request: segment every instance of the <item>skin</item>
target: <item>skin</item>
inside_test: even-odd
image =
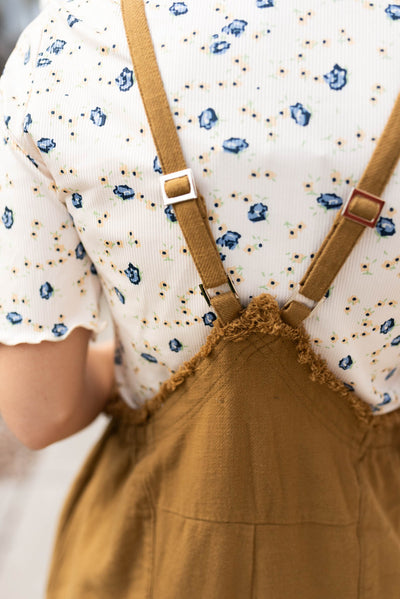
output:
[[[42,449],[87,427],[101,412],[110,394],[114,378],[114,341],[95,344],[90,342],[91,331],[81,327],[76,327],[65,340],[56,342],[44,341],[38,344],[30,344],[24,343],[13,346],[0,344],[0,378],[1,382],[0,405],[1,416],[9,428],[23,445],[33,450]]]

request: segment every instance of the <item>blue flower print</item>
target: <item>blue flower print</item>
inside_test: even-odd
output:
[[[24,133],[28,133],[28,129],[32,122],[32,118],[30,113],[28,113],[24,118],[23,125],[23,129]]]
[[[226,52],[230,47],[230,43],[229,43],[225,41],[216,41],[211,44],[210,49],[211,53],[216,54],[222,54]]]
[[[133,189],[126,185],[118,185],[113,188],[113,193],[119,197],[123,200],[127,200],[132,199],[135,197],[135,192]]]
[[[217,239],[216,243],[222,247],[226,247],[231,250],[235,249],[241,236],[238,232],[227,231],[223,236]]]
[[[266,220],[266,214],[268,210],[267,206],[261,203],[257,203],[253,205],[249,208],[248,215],[248,219],[252,222],[257,222]]]
[[[400,5],[393,4],[389,4],[385,10],[385,13],[393,20],[399,20],[400,18]]]
[[[123,294],[121,293],[117,287],[114,287],[114,290],[118,298],[121,302],[123,304],[125,304],[125,298]]]
[[[90,120],[95,124],[95,125],[100,127],[105,125],[106,120],[106,116],[102,111],[100,107],[96,107],[96,108],[91,110]]]
[[[396,336],[393,340],[392,338],[391,344],[392,346],[396,346],[400,345],[400,335]]]
[[[247,148],[249,144],[247,143],[245,139],[237,138],[230,138],[226,140],[225,140],[222,145],[225,151],[237,154]]]
[[[392,377],[395,372],[396,372],[397,368],[396,367],[392,369],[391,370],[387,375],[386,374],[385,380],[387,380]]]
[[[54,140],[49,138],[42,138],[37,142],[37,146],[42,152],[47,153],[56,147],[56,144]]]
[[[66,43],[66,41],[57,39],[57,40],[50,45],[46,50],[47,52],[56,54],[57,55],[62,51]]]
[[[322,193],[316,200],[319,204],[327,209],[334,209],[338,208],[342,206],[343,202],[342,198],[333,193]]]
[[[154,172],[156,172],[160,174],[163,172],[160,164],[158,156],[156,155],[153,161],[153,168]]]
[[[4,212],[2,216],[2,221],[4,225],[7,229],[11,229],[14,223],[13,212],[13,211],[6,206]]]
[[[72,196],[72,203],[75,208],[82,208],[82,195],[81,195],[78,193],[73,193]]]
[[[301,103],[298,102],[294,105],[290,105],[291,118],[293,118],[297,124],[303,126],[307,126],[310,120],[311,114]]]
[[[133,71],[131,70],[127,67],[125,67],[120,74],[115,80],[116,83],[121,91],[124,92],[128,91],[133,85],[134,82]]]
[[[391,236],[395,234],[396,230],[395,225],[392,219],[385,217],[380,217],[377,222],[376,227],[378,234],[383,237],[386,236]]]
[[[226,258],[226,255],[221,252],[219,252],[219,255],[222,262],[224,262]]]
[[[131,263],[129,263],[128,268],[124,270],[124,272],[128,278],[131,283],[137,285],[140,283],[141,279],[139,269],[136,267]]]
[[[30,56],[31,48],[29,47],[24,56],[24,65],[25,65],[29,62]]]
[[[174,2],[170,8],[169,7],[169,11],[174,15],[177,16],[185,14],[188,12],[188,8],[184,2]]]
[[[391,402],[391,396],[388,394],[390,393],[385,392],[383,395],[383,399],[380,403],[376,404],[375,408],[376,407],[380,407],[385,405]]]
[[[347,81],[347,70],[341,67],[337,64],[335,64],[332,70],[328,73],[323,75],[325,82],[329,84],[329,87],[333,90],[340,90],[346,85]]]
[[[238,19],[234,19],[231,23],[226,26],[222,28],[222,32],[227,34],[231,34],[237,37],[244,33],[245,29],[245,28],[248,24],[246,21]]]
[[[153,356],[149,354],[145,353],[141,353],[141,357],[142,357],[149,362],[153,363],[157,363],[158,362],[156,358]]]
[[[7,128],[8,128],[8,125],[11,119],[11,116],[8,115],[4,117],[4,122]]]
[[[83,242],[80,242],[75,249],[75,252],[76,258],[81,260],[85,257],[86,253],[86,251],[82,243]]]
[[[54,296],[54,290],[52,286],[49,282],[45,282],[40,288],[40,298],[48,300],[53,294]]]
[[[97,270],[94,264],[92,263],[90,267],[90,270],[93,275],[98,275]]]
[[[202,111],[202,112],[198,117],[200,127],[209,130],[217,123],[218,119],[218,118],[213,108],[208,108]]]
[[[71,14],[69,14],[67,20],[68,25],[72,28],[74,24],[82,20],[75,17]]]
[[[121,344],[120,344],[115,348],[114,357],[114,364],[118,365],[122,365],[123,361],[123,348]]]
[[[16,312],[9,312],[6,317],[9,322],[14,325],[17,324],[21,323],[23,319],[22,315]]]
[[[350,384],[346,383],[344,383],[345,386],[349,391],[353,392],[354,390],[354,386]]]
[[[339,367],[345,370],[349,369],[352,366],[353,362],[353,361],[350,355],[345,356],[347,357],[342,358],[339,362]]]
[[[380,326],[380,333],[385,334],[386,334],[394,327],[395,323],[395,322],[393,318],[391,318],[386,321]]]
[[[60,337],[64,335],[68,331],[68,327],[65,324],[61,323],[57,323],[59,324],[55,324],[52,329],[52,333],[57,337]]]
[[[202,320],[203,320],[205,326],[213,327],[214,326],[213,323],[216,319],[217,318],[214,312],[208,312],[202,316]]]
[[[169,346],[170,350],[174,352],[178,352],[182,350],[183,348],[183,346],[181,342],[175,338],[169,341]]]
[[[257,0],[257,2],[256,6],[259,8],[273,7],[274,5],[274,0]]]
[[[50,59],[46,58],[39,58],[36,66],[39,67],[48,66],[52,62]]]
[[[164,212],[166,215],[169,221],[173,223],[178,221],[171,205],[168,205],[164,210]]]
[[[36,168],[38,168],[38,163],[29,155],[27,155],[27,158],[33,163]]]

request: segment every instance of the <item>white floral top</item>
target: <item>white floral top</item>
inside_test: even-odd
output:
[[[199,351],[216,318],[199,291],[200,282],[172,207],[163,207],[158,179],[161,171],[133,70],[118,0],[60,0],[51,2],[22,33],[0,79],[0,342],[9,345],[64,340],[78,325],[93,330],[93,337],[107,325],[99,320],[99,298],[104,293],[111,310],[117,338],[116,375],[123,398],[131,407],[141,406],[182,363]],[[303,275],[349,193],[362,175],[400,90],[400,4],[359,0],[314,0],[291,2],[276,0],[197,1],[148,0],[146,8],[159,64],[188,166],[193,169],[197,185],[207,202],[210,223],[227,272],[232,276],[243,305],[261,292],[269,292],[282,306]],[[400,168],[399,164],[382,196],[387,201],[375,229],[367,229],[331,286],[328,299],[304,322],[316,352],[326,359],[331,370],[380,414],[400,407]]]

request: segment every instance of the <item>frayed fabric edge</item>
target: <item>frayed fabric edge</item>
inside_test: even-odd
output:
[[[194,374],[203,360],[211,353],[222,339],[238,342],[255,333],[266,334],[290,339],[296,347],[299,363],[308,365],[311,380],[327,386],[346,398],[358,419],[367,424],[376,426],[379,421],[386,421],[385,415],[378,417],[373,415],[370,406],[351,391],[329,370],[326,360],[316,354],[311,346],[310,338],[303,326],[295,328],[287,324],[281,319],[279,306],[275,298],[268,294],[261,294],[252,300],[234,321],[222,326],[216,321],[214,328],[197,354],[181,365],[177,372],[162,384],[157,394],[147,401],[139,408],[133,409],[119,396],[116,384],[103,412],[108,415],[123,420],[127,424],[138,424],[145,423],[165,402],[176,389],[185,382],[187,378]]]

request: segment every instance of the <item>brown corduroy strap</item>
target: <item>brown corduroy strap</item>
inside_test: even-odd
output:
[[[321,301],[367,225],[352,220],[341,212],[337,216],[332,227],[299,285],[299,291],[304,298],[312,301],[308,303]],[[375,196],[380,196],[389,180],[400,156],[400,93],[394,105],[393,109],[367,166],[357,185],[347,211],[368,221],[372,221],[380,212],[380,207],[372,200],[357,194],[357,189]],[[287,323],[293,326],[297,326],[310,314],[314,307],[295,299],[290,299],[281,310],[281,317]]]
[[[157,62],[145,12],[144,0],[121,0],[121,9],[128,43],[137,81],[161,166],[164,175],[178,172],[187,168]],[[203,198],[199,196],[198,198],[175,203],[174,210],[205,289],[215,289],[227,284],[228,278],[221,261],[218,249],[211,231]],[[242,307],[236,294],[229,289],[223,293],[210,298],[211,304],[223,325],[237,317]],[[171,199],[189,192],[189,183],[187,175],[170,181],[165,182],[165,192]]]

